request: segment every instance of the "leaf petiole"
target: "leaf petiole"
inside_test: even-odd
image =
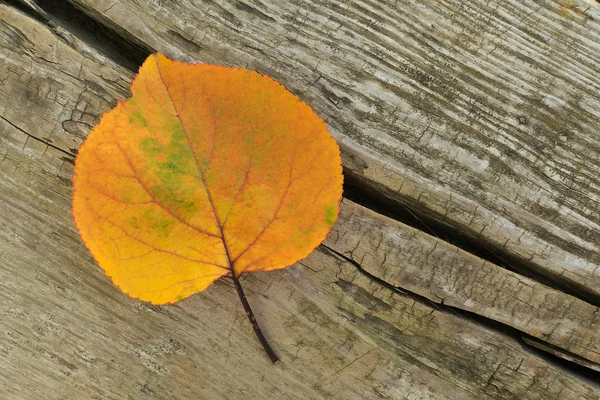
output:
[[[275,364],[279,363],[279,359],[263,334],[259,326],[251,308],[246,298],[245,294],[237,277],[231,277],[234,283],[238,294],[244,309],[253,328],[258,338],[270,359]]]

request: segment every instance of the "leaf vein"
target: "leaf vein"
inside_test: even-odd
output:
[[[175,219],[181,223],[192,229],[197,232],[208,236],[218,238],[219,236],[205,230],[199,228],[191,224],[187,221],[180,217],[163,204],[155,199],[155,198],[147,187],[142,181],[138,175],[131,162],[124,151],[119,144],[115,140],[113,142],[119,150],[128,164],[133,174],[133,178],[137,181],[142,189],[147,193],[149,197],[153,199],[155,204],[161,209]]]
[[[205,179],[204,173],[200,167],[200,164],[191,142],[188,131],[181,117],[180,112],[176,106],[169,91],[169,87],[164,80],[157,57],[156,61],[158,72],[166,91],[170,101],[176,113],[176,115],[181,125],[185,135],[186,140],[190,148],[194,161],[207,195],[208,200],[211,206],[216,223],[221,235],[220,237],[228,260],[229,261],[231,274],[235,276],[233,265],[227,243],[224,236],[223,225],[219,219],[215,204]],[[214,138],[213,143],[214,145]]]
[[[158,248],[154,245],[147,242],[137,237],[120,226],[113,221],[107,218],[100,216],[99,214],[92,211],[95,215],[97,219],[104,221],[123,232],[124,235],[137,242],[148,247],[153,250],[157,252],[173,255],[178,257],[187,261],[205,264],[210,265],[224,269],[228,269],[228,268],[219,264],[214,263],[205,261],[198,259],[192,259],[185,256],[184,255],[167,250]]]
[[[293,180],[292,180],[294,168],[295,160],[295,149],[292,155],[292,159],[288,181],[287,185],[273,214],[271,218],[265,226],[251,242],[233,259],[232,264],[234,263],[253,246],[257,243],[257,242],[277,218],[289,190],[292,184]]]

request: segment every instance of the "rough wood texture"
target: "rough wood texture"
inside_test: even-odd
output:
[[[285,270],[251,275],[242,282],[260,322],[283,362],[273,367],[253,335],[231,283],[224,281],[176,305],[156,307],[128,298],[110,284],[80,241],[70,214],[72,164],[75,151],[101,114],[127,95],[133,73],[52,20],[41,23],[8,6],[0,4],[0,336],[0,398],[19,399],[107,398],[308,399],[600,399],[600,386],[575,372],[571,364],[559,363],[532,349],[525,342],[594,369],[598,366],[600,346],[597,306],[468,254],[454,246],[346,200],[341,218],[326,243],[304,261]],[[237,3],[230,10],[186,3],[155,3],[161,10],[138,10],[130,16],[142,31],[134,33],[139,43],[176,55],[222,63],[248,64],[277,77],[310,101],[324,115],[344,144],[347,169],[358,178],[378,184],[381,197],[391,195],[389,187],[406,182],[397,199],[422,191],[420,210],[436,211],[433,201],[461,186],[459,176],[482,177],[448,160],[445,169],[456,173],[454,186],[427,177],[401,160],[385,165],[386,170],[403,171],[401,175],[382,173],[387,150],[378,149],[368,134],[404,146],[377,130],[392,120],[359,113],[361,105],[373,102],[373,111],[399,100],[363,74],[351,78],[372,55],[361,40],[408,52],[376,33],[398,34],[428,8],[426,3],[399,20],[382,13],[371,26],[362,26],[362,16],[328,3],[310,12],[288,12],[284,3],[268,5]],[[426,131],[415,157],[441,162],[451,154],[430,152],[436,141],[457,152],[457,144],[439,140],[451,130]],[[198,18],[200,11],[208,15],[192,46],[184,38],[184,28],[165,33],[174,18]],[[448,222],[465,229],[460,218],[451,216],[459,206],[479,198],[465,186],[447,202]],[[403,78],[392,84],[405,91],[414,71],[375,63],[370,68]],[[588,151],[569,150],[552,162],[564,162],[582,156],[581,175],[596,167]],[[587,124],[583,132],[572,131],[574,144],[587,139],[589,149],[598,143]],[[431,107],[436,80],[422,82],[425,107]],[[517,201],[501,215],[489,213],[488,226],[525,206]],[[517,152],[502,155],[502,161],[516,167],[528,159]],[[363,131],[363,143],[380,153],[350,145],[348,137]],[[112,10],[134,3],[113,2],[100,9],[113,18]],[[410,123],[406,108],[398,107],[396,124]],[[277,25],[282,42],[279,48],[268,47]],[[539,138],[517,130],[521,146]],[[476,140],[470,127],[459,125],[464,140]],[[323,99],[350,90],[335,106]],[[340,41],[350,28],[356,28],[354,43]],[[323,64],[312,72],[303,63],[315,61],[320,56]],[[499,48],[512,34],[508,27],[497,39]],[[558,200],[567,193],[566,188],[548,188]],[[415,35],[397,41],[416,52],[422,47],[408,45]],[[457,155],[458,160],[485,150],[485,146]],[[581,211],[585,200],[574,196],[568,200]],[[540,227],[550,227],[550,218],[539,212]],[[591,213],[580,222],[596,230]],[[562,252],[583,258],[575,245]],[[583,191],[589,199],[598,194],[592,185]],[[245,47],[243,31],[258,47]],[[472,79],[464,91],[482,90]],[[547,268],[545,260],[534,257],[532,265]],[[452,48],[466,45],[440,37]],[[158,34],[139,22],[146,17]],[[444,102],[443,113],[459,112]],[[524,197],[536,189],[520,186]],[[524,110],[532,122],[538,111]],[[309,39],[315,50],[303,54]],[[565,204],[562,219],[572,215]],[[560,222],[561,233],[573,227]],[[582,89],[583,105],[591,102]],[[253,39],[260,29],[265,40]],[[565,123],[563,114],[556,116],[559,125]],[[352,54],[363,57],[344,63]],[[427,112],[411,122],[431,117]],[[539,234],[528,225],[527,235]],[[499,113],[505,103],[488,112]],[[512,93],[505,87],[498,97]],[[424,184],[438,189],[427,193]],[[530,247],[523,241],[519,251]]]
[[[600,123],[600,7],[590,0],[548,1],[429,0],[418,2],[396,1],[238,1],[234,2],[169,0],[141,3],[134,0],[69,0],[73,4],[145,47],[181,59],[249,67],[272,76],[305,99],[322,115],[343,146],[346,171],[375,187],[378,191],[454,228],[522,262],[521,268],[531,269],[593,296],[600,305],[600,167],[600,142],[596,131]]]
[[[577,298],[547,287],[540,283],[494,265],[430,235],[397,222],[346,200],[343,204],[340,219],[324,244],[352,260],[368,273],[392,286],[409,290],[432,301],[476,314],[502,323],[597,364],[600,370],[600,309]]]
[[[583,364],[600,371],[600,310],[593,305],[476,257],[448,243],[345,200],[343,203],[339,221],[324,244],[352,260],[372,276],[392,286],[408,290],[432,301],[472,313],[504,324],[553,345],[558,348],[593,362]],[[568,359],[578,361],[571,354]]]

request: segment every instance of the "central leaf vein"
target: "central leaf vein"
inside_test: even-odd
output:
[[[229,265],[231,276],[235,278],[234,268],[226,240],[224,235],[223,226],[218,216],[214,201],[207,184],[196,153],[190,139],[188,131],[180,115],[180,111],[175,104],[169,91],[169,88],[165,81],[159,64],[158,63],[158,58],[156,58],[157,69],[162,83],[165,87],[168,97],[176,113],[175,115],[179,121],[181,125],[187,142],[190,148],[195,165],[206,192],[207,197],[212,210],[215,221],[220,232],[220,236]],[[215,140],[216,133],[213,129],[213,147]]]

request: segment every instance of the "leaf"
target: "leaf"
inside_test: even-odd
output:
[[[281,269],[305,257],[323,241],[337,218],[342,191],[342,173],[339,149],[322,120],[305,104],[274,80],[251,71],[204,64],[189,64],[172,61],[161,54],[153,54],[145,61],[132,84],[132,97],[105,114],[80,148],[75,164],[73,212],[78,230],[99,265],[121,290],[133,297],[156,304],[176,302],[205,289],[218,278],[226,276],[236,279],[245,272]]]

